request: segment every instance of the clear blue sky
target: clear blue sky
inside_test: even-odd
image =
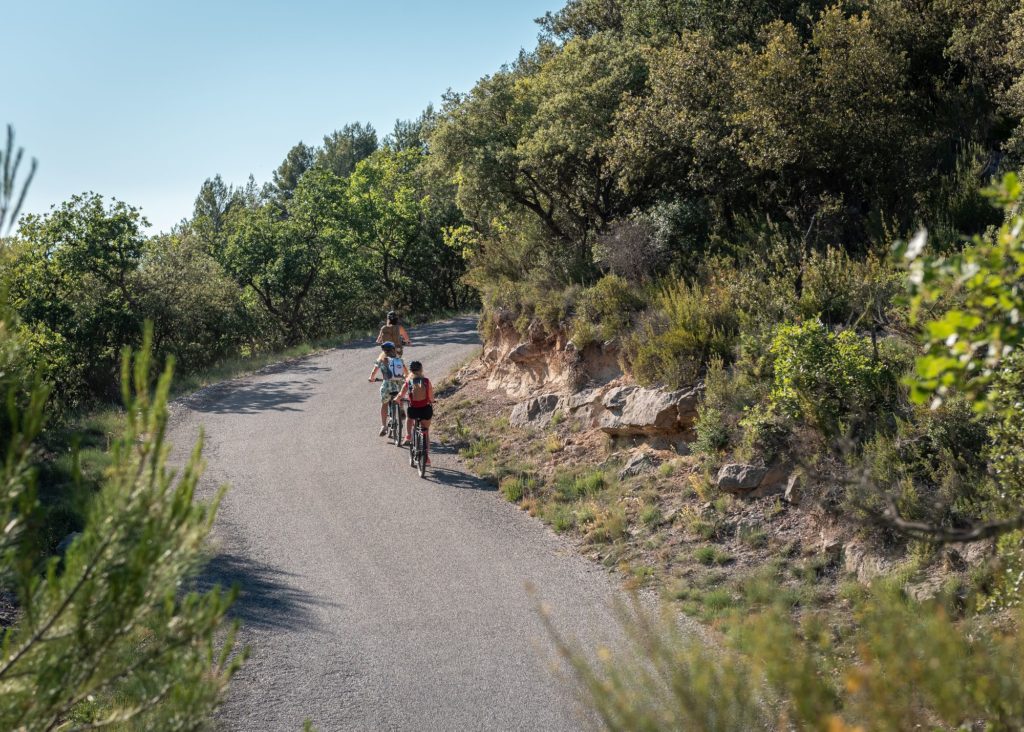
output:
[[[294,143],[319,144],[323,135],[352,121],[370,121],[382,135],[390,130],[396,118],[412,118],[448,88],[466,92],[477,78],[514,59],[520,48],[533,46],[538,30],[532,19],[561,6],[561,0],[412,1],[284,0],[277,2],[75,0],[19,2],[4,7],[4,50],[6,58],[0,124],[14,123],[18,143],[40,162],[25,210],[40,213],[75,193],[90,190],[139,206],[158,231],[191,214],[193,200],[203,180],[219,172],[228,182],[243,183],[250,173],[263,183]]]

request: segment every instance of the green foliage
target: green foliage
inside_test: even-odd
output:
[[[593,286],[580,292],[577,299],[576,308],[577,318],[594,327],[596,333],[603,341],[609,341],[628,332],[632,325],[632,320],[636,312],[640,310],[644,302],[632,285],[623,278],[613,274],[604,277]]]
[[[940,603],[911,604],[894,593],[876,589],[859,606],[858,619],[848,643],[849,653],[835,656],[831,632],[812,620],[797,629],[783,609],[752,615],[727,647],[709,646],[704,638],[680,629],[674,617],[659,622],[638,606],[620,612],[633,656],[601,650],[597,659],[563,641],[549,624],[578,684],[582,697],[597,713],[610,730],[700,729],[705,730],[770,730],[788,728],[803,730],[916,729],[924,717],[943,730],[980,724],[991,730],[1013,730],[1024,724],[1024,684],[1017,663],[1024,648],[1018,633],[1003,633],[977,623],[958,624],[945,613]],[[727,598],[716,596],[709,604],[728,607]]]
[[[677,281],[665,287],[659,295],[647,321],[626,344],[626,354],[632,372],[641,383],[666,385],[676,387],[692,383],[700,376],[713,358],[731,360],[738,333],[738,318],[730,290],[714,282],[705,286]]]
[[[912,298],[911,315],[919,318],[925,307],[952,297],[958,302],[936,318],[928,318],[923,322],[927,353],[918,360],[912,395],[917,401],[940,401],[954,389],[969,394],[978,409],[991,409],[993,402],[986,398],[986,390],[1006,359],[1024,344],[1024,327],[1020,315],[1024,307],[1024,216],[1016,210],[1023,193],[1017,175],[1007,174],[999,187],[990,192],[995,201],[1003,206],[1007,216],[1005,223],[989,237],[975,237],[963,251],[949,256],[940,256],[924,253],[927,240],[925,232],[920,232],[903,251],[909,261]]]
[[[775,362],[775,380],[770,399],[771,406],[794,419],[805,419],[824,432],[834,434],[838,432],[841,421],[851,419],[863,422],[870,419],[876,406],[896,397],[895,378],[888,365],[872,352],[871,342],[850,330],[833,333],[819,321],[808,321],[802,324],[782,325],[777,331],[771,347]]]
[[[146,728],[193,729],[205,723],[242,658],[231,658],[233,632],[221,642],[214,640],[234,593],[181,593],[181,585],[200,566],[216,505],[193,500],[201,468],[199,446],[180,474],[165,467],[169,447],[164,442],[171,371],[167,369],[151,393],[149,341],[132,364],[125,355],[122,371],[126,416],[125,432],[113,447],[113,459],[101,490],[90,506],[84,529],[62,558],[46,559],[41,572],[31,530],[38,509],[32,466],[36,456],[35,439],[43,424],[46,392],[37,388],[14,426],[4,464],[5,484],[0,511],[5,526],[0,557],[0,575],[5,586],[16,590],[22,612],[17,623],[5,631],[0,656],[0,720],[4,729],[51,729],[73,716],[77,723],[100,726],[129,722]],[[95,696],[116,696],[120,702],[109,710],[90,704]]]

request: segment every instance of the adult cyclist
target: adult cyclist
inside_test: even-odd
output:
[[[395,311],[389,311],[386,316],[387,323],[381,327],[376,342],[382,344],[389,341],[394,344],[399,357],[403,355],[404,346],[412,344],[406,329],[400,323],[399,317]]]
[[[382,353],[377,357],[368,379],[370,383],[374,381],[379,371],[383,381],[380,391],[381,403],[380,412],[381,426],[379,436],[385,435],[387,430],[387,415],[389,402],[397,396],[408,372],[402,359],[398,356],[394,342],[386,341],[381,344]],[[401,413],[401,403],[399,401],[400,419],[405,418]]]

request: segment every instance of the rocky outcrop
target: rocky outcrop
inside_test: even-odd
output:
[[[562,332],[550,333],[538,324],[533,324],[524,338],[513,326],[511,315],[496,314],[497,330],[487,343],[482,358],[488,369],[488,389],[503,389],[509,396],[525,398],[537,390],[571,392],[588,382],[607,383],[621,376],[623,372],[618,362],[618,347],[612,343],[598,343],[589,345],[583,349],[577,349]]]
[[[623,386],[609,390],[602,399],[603,410],[598,417],[597,426],[608,435],[618,436],[663,435],[684,432],[692,427],[695,416],[696,389],[671,392],[636,386]]]
[[[557,394],[545,394],[531,398],[516,405],[513,409],[509,418],[509,422],[512,426],[521,427],[532,425],[542,427],[549,423],[558,405],[560,398]]]

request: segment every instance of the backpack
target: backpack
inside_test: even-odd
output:
[[[404,378],[404,364],[401,358],[388,358],[388,369],[390,373],[388,378],[393,379],[400,380]]]
[[[409,380],[409,387],[408,392],[410,401],[419,402],[424,402],[428,400],[428,382],[426,378],[422,377],[416,377]]]

